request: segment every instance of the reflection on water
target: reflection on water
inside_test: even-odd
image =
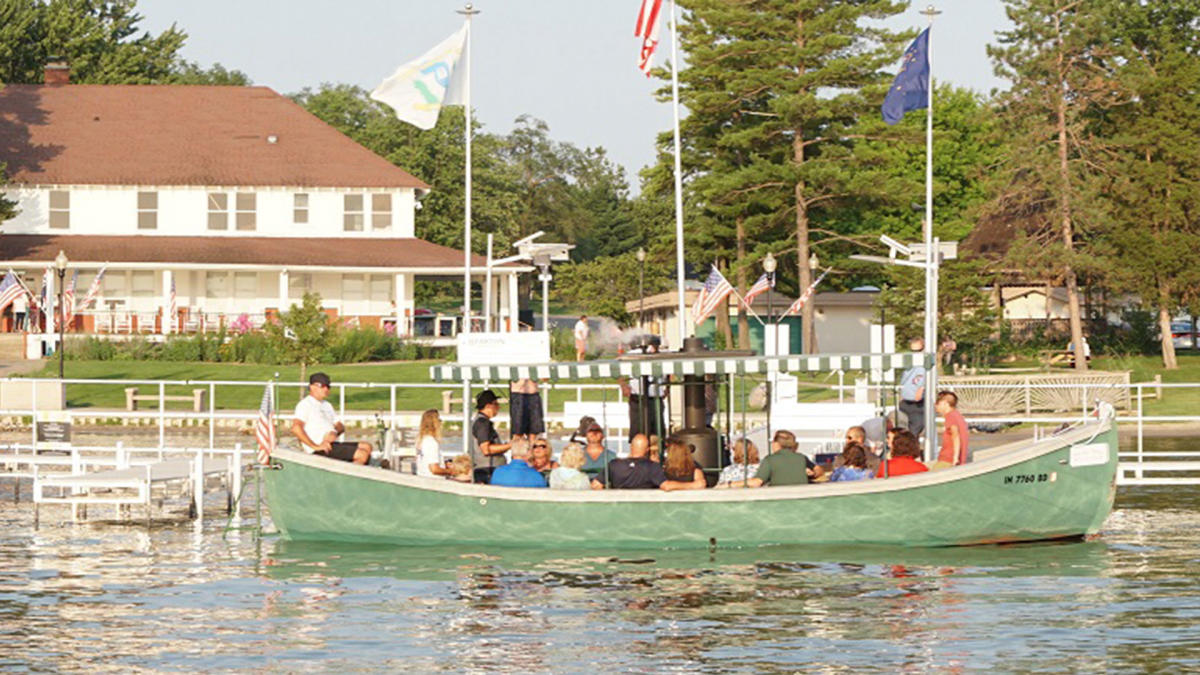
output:
[[[775,672],[802,670],[1026,670],[1191,669],[1200,657],[1200,556],[1194,537],[1200,526],[1200,495],[1188,488],[1123,489],[1102,536],[1089,542],[948,549],[785,547],[708,552],[610,552],[605,555],[556,550],[421,549],[262,541],[242,532],[221,537],[223,522],[211,517],[204,525],[66,524],[33,529],[31,505],[0,501],[0,662],[0,669],[91,671],[172,670],[355,670],[561,672],[641,670]]]

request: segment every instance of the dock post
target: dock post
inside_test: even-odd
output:
[[[1143,452],[1144,448],[1143,439],[1143,412],[1144,390],[1142,383],[1138,383],[1137,402],[1137,460],[1136,477],[1142,480],[1144,463]]]
[[[232,514],[237,509],[242,487],[242,478],[243,456],[241,443],[236,443],[231,459],[230,478],[229,512]]]
[[[159,410],[159,439],[158,446],[159,446],[160,462],[162,459],[163,448],[165,443],[165,382],[160,381],[158,390],[159,402],[158,400]]]
[[[202,449],[195,450],[195,457],[192,464],[193,504],[195,518],[198,522],[202,522],[203,518],[204,478],[204,462]]]

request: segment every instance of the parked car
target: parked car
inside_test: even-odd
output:
[[[1172,339],[1173,344],[1176,349],[1193,349],[1196,345],[1196,338],[1195,334],[1192,330],[1192,324],[1188,321],[1174,321],[1171,323]]]

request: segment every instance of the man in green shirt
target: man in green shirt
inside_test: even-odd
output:
[[[772,453],[763,459],[755,476],[747,481],[747,487],[800,485],[808,483],[810,476],[817,477],[820,471],[804,454],[798,452],[795,436],[791,431],[778,430],[772,442]]]

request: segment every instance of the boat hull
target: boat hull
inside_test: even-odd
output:
[[[942,546],[1027,541],[1084,536],[1097,532],[1112,509],[1117,463],[1116,431],[1109,423],[1091,425],[1067,434],[998,453],[956,469],[880,480],[751,490],[659,491],[556,491],[465,485],[358,466],[284,450],[272,457],[281,469],[264,472],[271,518],[288,539],[394,543],[408,545],[468,545],[603,548],[689,548],[799,544],[864,544]]]

